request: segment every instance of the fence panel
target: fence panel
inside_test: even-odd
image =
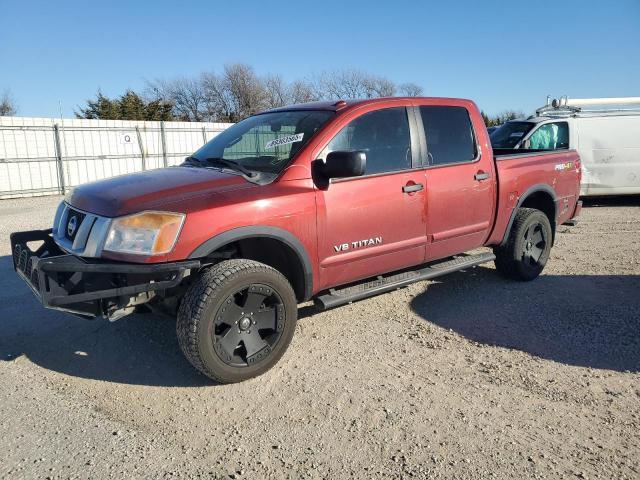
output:
[[[160,168],[166,165],[175,165],[231,124],[215,123],[159,122],[32,118],[27,117],[0,117],[0,198],[10,198],[61,193],[80,184],[113,176],[149,169]]]

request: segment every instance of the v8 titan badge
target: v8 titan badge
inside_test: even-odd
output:
[[[377,237],[355,241],[348,243],[344,243],[333,246],[336,253],[345,252],[351,250],[369,247],[382,244],[383,240],[382,235]]]

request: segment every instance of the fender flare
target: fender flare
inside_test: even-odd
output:
[[[544,192],[549,194],[553,200],[554,208],[554,220],[552,226],[553,232],[553,236],[555,236],[555,223],[557,219],[557,202],[558,202],[556,194],[552,187],[546,184],[535,184],[525,191],[520,197],[517,203],[512,210],[509,221],[502,240],[500,246],[506,245],[517,211],[530,195],[539,192]]]
[[[297,237],[288,231],[277,227],[267,226],[247,226],[232,229],[219,234],[211,238],[200,245],[189,255],[189,259],[203,258],[220,248],[230,243],[241,240],[252,238],[268,238],[278,240],[288,246],[297,256],[303,269],[304,285],[304,299],[307,300],[312,297],[313,287],[313,270],[309,255],[304,246]]]

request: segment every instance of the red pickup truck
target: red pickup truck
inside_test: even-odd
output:
[[[218,135],[179,166],[121,176],[76,187],[60,205],[51,230],[12,233],[13,266],[45,306],[82,316],[116,319],[135,310],[146,309],[177,315],[177,337],[185,356],[200,372],[220,382],[236,382],[261,374],[274,365],[284,353],[294,333],[298,303],[313,299],[319,308],[334,307],[423,280],[495,260],[497,272],[519,281],[537,278],[547,262],[557,226],[574,218],[579,214],[580,161],[576,151],[493,151],[478,108],[472,101],[446,98],[386,98],[369,100],[310,103],[271,110],[243,120]],[[483,246],[492,247],[492,252],[464,254]]]

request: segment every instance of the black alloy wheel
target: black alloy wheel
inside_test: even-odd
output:
[[[242,367],[264,359],[271,353],[273,347],[280,339],[284,325],[284,309],[283,302],[280,296],[272,287],[261,284],[250,284],[229,296],[216,313],[214,332],[214,348],[224,363],[238,367]]]
[[[523,242],[523,262],[532,267],[536,267],[539,263],[541,258],[545,252],[547,243],[546,233],[543,225],[539,222],[533,222],[524,233]]]
[[[239,382],[262,374],[275,365],[286,351],[295,331],[297,316],[297,299],[290,283],[280,272],[269,266],[252,260],[232,259],[223,261],[197,274],[183,297],[179,308],[176,328],[179,344],[188,361],[200,371],[212,379],[222,383]]]
[[[496,270],[502,275],[508,278],[526,281],[532,280],[539,276],[544,268],[549,257],[553,239],[553,231],[548,217],[540,210],[529,208],[518,208],[506,244],[494,248]]]

